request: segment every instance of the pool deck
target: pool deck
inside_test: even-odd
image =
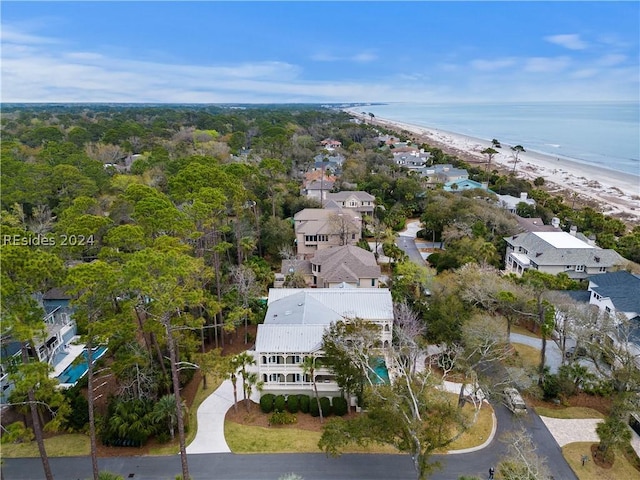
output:
[[[72,364],[74,360],[80,356],[85,347],[85,344],[74,344],[72,343],[80,339],[81,337],[77,336],[72,338],[70,344],[66,347],[65,351],[66,355],[54,368],[54,372],[49,376],[54,377],[58,377],[68,366]]]

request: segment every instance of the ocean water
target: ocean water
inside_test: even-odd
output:
[[[589,102],[571,103],[541,102],[537,103],[463,104],[421,104],[395,103],[380,105],[366,105],[357,107],[356,111],[371,112],[376,116],[426,127],[430,127],[487,140],[496,139],[508,145],[522,145],[525,149],[635,175],[640,176],[640,115],[638,102]]]

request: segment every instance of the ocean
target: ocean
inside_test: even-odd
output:
[[[525,149],[621,172],[640,176],[640,115],[638,102],[588,102],[572,103],[540,102],[536,103],[456,104],[420,104],[396,103],[358,106],[355,110],[373,114],[378,117],[442,130],[487,140],[495,139],[509,145],[522,145]]]

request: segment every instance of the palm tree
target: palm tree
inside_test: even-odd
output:
[[[261,391],[263,386],[263,382],[259,380],[259,375],[255,372],[246,373],[246,377],[243,377],[244,390],[245,394],[245,398],[250,398],[253,391],[254,387],[259,391]],[[247,412],[249,412],[249,408],[250,402],[245,402],[246,406]]]
[[[160,423],[167,422],[169,427],[171,438],[173,440],[175,436],[175,427],[177,423],[177,410],[175,404],[175,397],[172,395],[165,395],[159,399],[155,405],[151,417],[154,423]],[[184,401],[182,406],[184,411],[185,406]]]
[[[226,376],[228,376],[231,382],[233,387],[234,403],[234,411],[237,412],[237,376],[239,365],[237,361],[236,356],[235,356],[228,359],[223,369]]]
[[[235,361],[237,366],[240,371],[242,378],[243,399],[246,404],[247,396],[247,382],[249,373],[247,371],[247,367],[251,365],[255,365],[256,361],[254,357],[250,354],[245,351],[241,353],[234,356]]]
[[[310,376],[312,382],[319,413],[320,418],[320,422],[323,423],[323,415],[319,397],[317,387],[315,376],[315,357],[311,356],[306,356],[302,362],[302,366],[304,374]]]

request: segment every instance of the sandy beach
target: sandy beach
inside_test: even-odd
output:
[[[574,196],[577,204],[591,205],[604,214],[614,216],[630,224],[640,224],[640,177],[536,152],[526,151],[519,153],[515,171],[516,175],[532,181],[538,177],[544,178],[546,190],[553,194]],[[484,149],[494,146],[489,141],[428,127],[419,126],[377,117],[372,119],[358,112],[349,109],[349,113],[369,123],[377,124],[393,130],[407,131],[416,136],[416,141],[426,143],[438,148],[447,153],[453,154],[470,163],[486,165],[487,157],[481,153]],[[502,171],[514,171],[514,153],[509,145],[503,143],[501,148],[495,148],[499,153],[492,158],[491,170],[498,169]]]

